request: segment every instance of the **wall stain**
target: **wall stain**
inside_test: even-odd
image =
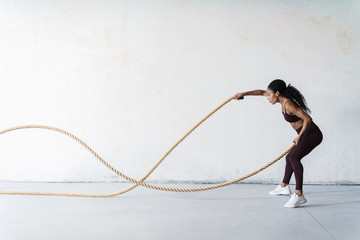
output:
[[[343,53],[347,55],[350,54],[353,49],[354,45],[354,37],[353,32],[349,29],[345,29],[339,28],[337,32],[337,38],[339,46]]]
[[[333,18],[330,16],[323,16],[321,17],[308,17],[308,21],[310,22],[312,27],[321,27],[328,24],[332,24],[333,22]]]
[[[317,28],[321,29],[328,28],[335,32],[337,43],[338,41],[338,46],[342,53],[346,55],[350,54],[354,46],[354,36],[353,32],[351,28],[345,29],[344,30],[344,26],[334,23],[333,18],[334,17],[328,16],[324,16],[320,17],[308,17],[307,21],[308,20],[311,28]]]

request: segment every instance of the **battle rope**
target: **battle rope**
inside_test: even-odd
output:
[[[111,197],[123,194],[131,190],[140,185],[141,186],[157,190],[179,192],[186,192],[203,191],[222,187],[230,185],[250,177],[262,171],[281,159],[284,156],[296,145],[294,144],[287,149],[287,150],[272,161],[255,171],[242,177],[217,184],[211,185],[205,187],[191,188],[178,188],[162,187],[149,184],[143,182],[180,143],[200,125],[217,111],[229,102],[235,98],[231,97],[206,116],[191,129],[176,143],[164,155],[150,170],[140,181],[136,180],[122,173],[113,167],[99,156],[95,151],[79,138],[67,131],[54,127],[42,125],[25,125],[7,129],[0,132],[0,135],[12,131],[24,129],[42,129],[49,130],[61,133],[75,140],[84,147],[109,169],[122,178],[134,184],[130,187],[121,191],[107,194],[99,194],[77,193],[68,193],[46,192],[36,192],[14,191],[0,191],[0,194],[17,195],[42,195],[51,196],[84,197]]]

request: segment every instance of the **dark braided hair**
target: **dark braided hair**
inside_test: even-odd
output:
[[[306,101],[304,97],[298,89],[293,86],[290,85],[290,83],[287,87],[286,84],[283,80],[279,79],[275,79],[269,84],[268,88],[274,91],[274,93],[278,91],[283,97],[290,99],[300,107],[303,111],[307,113],[311,113],[311,112],[307,105]]]

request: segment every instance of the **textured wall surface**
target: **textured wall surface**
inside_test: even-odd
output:
[[[105,160],[132,177],[139,178],[188,130],[215,107],[237,92],[255,89],[265,89],[272,79],[281,78],[299,88],[307,99],[314,120],[324,132],[324,142],[303,160],[305,170],[304,183],[360,183],[359,125],[360,105],[358,100],[360,68],[360,1],[291,1],[112,1],[0,0],[0,104],[1,108],[0,129],[26,124],[43,124],[56,126],[72,132],[93,147]],[[264,97],[248,97],[243,101],[232,101],[202,126],[172,153],[149,179],[155,181],[191,181],[214,182],[237,177],[254,170],[271,160],[290,146],[296,132],[283,120],[279,103],[273,107]],[[27,130],[0,135],[0,181],[116,181],[121,180],[98,163],[96,159],[75,142],[60,134],[38,130]],[[247,182],[276,182],[281,181],[285,164],[283,160],[270,168]]]

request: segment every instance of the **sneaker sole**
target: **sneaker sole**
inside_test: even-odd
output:
[[[275,193],[269,192],[270,195],[287,195],[288,196],[292,194],[291,192],[289,193]]]
[[[306,198],[305,201],[297,204],[298,205],[292,206],[285,204],[284,207],[291,208],[295,208],[301,205],[306,203],[307,202]]]
[[[290,193],[286,194],[279,194],[269,193],[270,195],[277,196],[283,195],[284,196],[290,196],[291,194]]]

